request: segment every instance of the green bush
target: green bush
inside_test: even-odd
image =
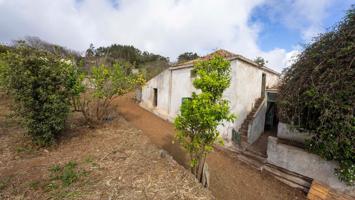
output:
[[[49,145],[54,142],[55,137],[64,127],[70,108],[70,101],[72,94],[74,84],[68,81],[72,73],[73,67],[70,61],[65,61],[47,52],[40,51],[27,47],[21,46],[5,53],[1,54],[2,65],[1,72],[3,78],[1,83],[15,101],[14,107],[16,114],[20,118],[22,123],[33,140],[33,142],[41,146]]]
[[[281,121],[292,124],[300,130],[305,131],[310,133],[312,137],[306,144],[308,150],[317,154],[328,160],[335,160],[339,162],[339,169],[335,170],[340,180],[344,181],[350,185],[353,185],[355,181],[355,120],[354,116],[355,106],[355,83],[354,79],[355,75],[355,36],[354,32],[355,28],[355,9],[353,7],[341,23],[331,31],[320,36],[311,44],[307,46],[292,66],[284,72],[283,79],[280,89],[279,100],[279,113]]]
[[[115,97],[126,94],[136,87],[142,85],[145,81],[144,77],[140,73],[134,74],[129,70],[125,70],[125,66],[117,63],[112,66],[101,65],[97,67],[91,67],[91,75],[87,77],[87,89],[85,93],[81,97],[79,104],[80,109],[79,109],[90,126],[95,126],[112,117],[111,114],[115,110],[112,106],[113,101]]]

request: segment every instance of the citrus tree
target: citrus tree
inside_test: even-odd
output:
[[[63,60],[47,52],[36,50],[32,48],[22,46],[5,52],[0,55],[1,59],[1,67],[0,73],[2,88],[4,88],[14,101],[13,107],[17,117],[19,118],[22,124],[32,138],[33,142],[41,146],[49,145],[53,143],[56,135],[64,128],[66,120],[70,110],[70,99],[72,95],[72,85],[67,81],[73,68],[71,62]]]
[[[80,105],[79,111],[81,111],[89,125],[94,126],[101,123],[105,120],[111,117],[110,114],[115,110],[112,106],[112,103],[116,96],[120,96],[129,92],[133,89],[137,87],[137,85],[142,85],[145,83],[145,79],[141,73],[133,73],[130,71],[125,70],[124,66],[117,63],[112,66],[108,66],[102,65],[95,67],[91,67],[91,75],[87,76],[86,87],[86,92],[82,95],[79,103]]]
[[[229,102],[221,97],[225,89],[229,87],[231,79],[230,70],[231,72],[230,63],[222,57],[217,55],[208,60],[201,61],[195,64],[194,66],[197,76],[193,83],[195,88],[200,90],[201,92],[197,94],[193,92],[192,97],[184,100],[180,108],[180,113],[176,118],[174,123],[177,130],[176,138],[187,151],[190,156],[191,166],[191,170],[198,180],[202,182],[202,175],[207,153],[213,150],[213,144],[217,141],[224,141],[219,137],[219,133],[216,128],[224,122],[235,120],[235,116],[229,112]]]

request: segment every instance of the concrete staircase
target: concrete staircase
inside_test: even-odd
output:
[[[241,127],[238,132],[240,133],[240,143],[242,150],[247,150],[245,149],[249,146],[248,139],[248,130],[250,122],[254,119],[254,116],[263,101],[264,97],[261,97],[256,100],[253,108],[249,113],[246,118],[243,122],[241,126]]]

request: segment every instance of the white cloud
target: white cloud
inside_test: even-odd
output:
[[[217,48],[223,48],[253,58],[257,56],[264,56],[271,66],[277,66],[275,70],[280,71],[287,63],[287,59],[294,51],[288,52],[283,49],[274,49],[268,52],[262,52],[257,44],[259,32],[259,24],[250,24],[249,20],[253,9],[257,6],[264,4],[264,0],[141,0],[125,0],[117,1],[117,8],[113,7],[111,0],[50,0],[0,0],[0,41],[8,41],[30,35],[77,50],[84,51],[92,42],[96,46],[108,45],[115,43],[133,45],[143,50],[147,50],[167,56],[174,59],[181,53],[187,51],[194,51],[203,55],[212,51]],[[316,15],[324,15],[324,6],[316,10],[315,17],[307,15],[316,3],[306,3],[316,1],[299,0],[294,12],[302,11],[301,15],[313,24],[318,24],[319,20]],[[317,26],[311,26],[312,27],[301,32],[307,37],[318,31]],[[304,6],[308,7],[303,12]],[[322,0],[323,3],[329,0]]]
[[[282,22],[286,26],[290,28],[298,30],[301,34],[305,42],[309,42],[312,38],[316,36],[320,33],[324,32],[326,27],[323,26],[323,22],[328,15],[328,11],[331,6],[337,6],[333,4],[340,3],[335,0],[285,0],[281,2],[278,0],[270,0],[266,3],[273,9],[270,9],[270,13],[274,19]],[[349,1],[345,0],[343,1]]]

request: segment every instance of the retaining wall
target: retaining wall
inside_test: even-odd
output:
[[[337,190],[353,196],[355,197],[355,187],[351,187],[346,185],[337,178],[334,173],[334,169],[338,167],[337,162],[333,161],[327,161],[316,155],[308,152],[300,148],[280,143],[276,137],[269,136],[268,140],[267,153],[268,156],[267,161],[269,163],[283,168],[296,173],[309,177],[327,185]]]
[[[304,132],[300,132],[294,128],[291,127],[291,125],[280,122],[279,121],[278,126],[277,137],[280,138],[288,140],[295,141],[300,143],[304,143],[305,139],[310,138],[310,136],[309,134]]]

